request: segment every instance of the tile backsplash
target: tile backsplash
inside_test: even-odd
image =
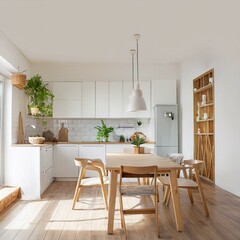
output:
[[[37,120],[36,130],[35,134],[39,134],[41,136],[43,131],[51,130],[54,134],[54,137],[58,138],[58,133],[61,127],[61,123],[64,123],[64,127],[68,129],[68,137],[69,141],[96,141],[96,137],[97,129],[95,129],[96,126],[101,125],[100,119],[70,119],[66,120],[62,119],[47,119],[47,124],[44,130],[42,126],[42,120]],[[104,119],[105,124],[109,127],[114,127],[114,132],[109,134],[109,141],[119,141],[119,136],[122,135],[126,138],[128,138],[135,132],[143,132],[146,136],[148,141],[153,141],[150,127],[150,119]],[[141,126],[137,126],[137,120],[141,120],[142,124]]]

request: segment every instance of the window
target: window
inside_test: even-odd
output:
[[[0,76],[0,185],[2,185],[3,181],[3,77]]]

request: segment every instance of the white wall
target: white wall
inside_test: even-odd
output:
[[[0,32],[0,56],[4,58],[11,65],[11,68],[7,68],[3,64],[0,69],[1,69],[0,74],[3,74],[5,76],[4,85],[4,130],[4,154],[3,159],[4,163],[4,184],[10,184],[11,179],[15,176],[11,176],[11,171],[12,165],[11,161],[12,159],[11,150],[11,144],[17,141],[18,125],[18,119],[19,111],[22,111],[23,119],[24,124],[27,120],[26,121],[25,108],[25,99],[24,92],[11,85],[11,81],[8,79],[11,75],[11,70],[15,68],[16,70],[19,66],[20,71],[27,69],[27,75],[29,76],[31,72],[31,64],[19,50],[6,38],[2,32]]]
[[[214,67],[215,75],[215,181],[216,185],[236,195],[240,196],[240,179],[239,175],[240,169],[239,153],[240,139],[240,96],[239,92],[240,86],[240,55],[238,51],[226,43],[225,48],[217,46],[203,53],[188,59],[179,64],[180,76],[180,117],[181,121],[180,125],[181,133],[181,148],[185,157],[193,157],[193,97],[192,80],[206,71]],[[233,47],[234,47],[234,43],[232,42]]]
[[[79,64],[47,63],[34,63],[32,67],[32,71],[33,75],[38,73],[43,76],[44,81],[132,81],[131,62],[128,64],[95,64],[91,63],[87,64]],[[154,65],[139,65],[139,81],[166,79],[176,79],[176,64],[158,64]]]

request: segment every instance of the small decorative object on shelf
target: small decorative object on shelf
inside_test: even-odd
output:
[[[122,135],[120,135],[119,140],[119,142],[125,142],[125,137]]]
[[[215,150],[214,130],[215,126],[214,125],[214,70],[212,69],[193,79],[193,93],[194,107],[193,112],[194,110],[194,158],[205,162],[205,168],[200,175],[214,182],[215,178],[215,169],[214,148]]]
[[[202,105],[206,105],[207,99],[207,97],[204,93],[202,96]]]

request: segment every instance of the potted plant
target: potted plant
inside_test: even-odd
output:
[[[39,74],[37,74],[28,80],[26,85],[24,88],[25,92],[29,99],[28,100],[28,104],[29,112],[33,115],[35,116],[44,118],[46,116],[52,116],[53,106],[53,100],[54,96],[52,92],[47,88],[47,83],[43,83],[42,78]],[[46,125],[46,120],[43,119],[43,125]]]
[[[134,148],[134,152],[135,154],[139,154],[144,153],[144,148],[139,146],[145,143],[145,138],[143,137],[138,136],[140,135],[136,135],[135,139],[130,143],[134,145],[135,145]]]
[[[102,126],[100,126],[94,127],[98,130],[96,138],[99,142],[100,141],[108,142],[109,134],[109,133],[113,132],[114,128],[112,127],[107,127],[103,120],[101,119]]]

